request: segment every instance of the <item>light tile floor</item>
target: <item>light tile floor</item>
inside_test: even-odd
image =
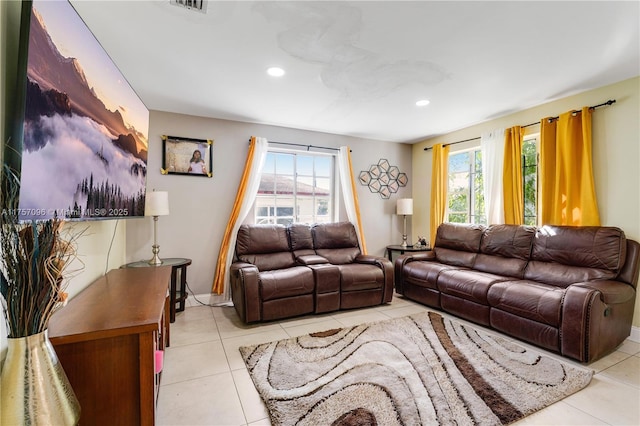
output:
[[[333,328],[409,315],[429,309],[395,294],[393,302],[387,305],[322,315],[308,316],[263,324],[249,326],[241,322],[232,307],[193,306],[177,314],[175,323],[171,324],[171,347],[166,350],[163,374],[158,402],[158,425],[270,425],[267,411],[255,389],[238,350],[240,346],[267,342]],[[640,425],[640,344],[627,340],[617,351],[598,361],[587,366],[596,372],[587,388],[519,421],[517,425]],[[576,365],[583,365],[561,358]]]

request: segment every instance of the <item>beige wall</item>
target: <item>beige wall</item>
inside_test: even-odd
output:
[[[593,112],[593,161],[596,189],[602,224],[622,228],[628,237],[640,242],[640,154],[640,77],[631,79],[559,100],[424,141],[413,146],[413,166],[414,230],[419,234],[429,234],[430,208],[429,210],[431,171],[431,151],[423,151],[425,147],[440,143],[449,143],[476,137],[486,131],[537,122],[542,118],[587,106],[596,105],[615,98],[616,103],[611,106],[599,108]],[[640,328],[640,300],[637,299],[633,325]],[[465,149],[472,146],[480,146],[478,141],[451,146],[452,150]],[[539,132],[539,125],[527,128],[528,133]]]
[[[268,140],[291,143],[297,143],[336,148],[347,144],[351,149],[354,171],[358,173],[384,158],[409,176],[409,184],[389,199],[384,200],[358,183],[358,192],[367,247],[370,254],[384,255],[386,245],[400,243],[403,225],[395,213],[396,198],[409,197],[411,193],[411,146],[365,139],[272,126],[190,116],[157,111],[152,111],[150,118],[150,138],[147,189],[168,190],[170,201],[170,215],[158,219],[158,237],[161,257],[184,257],[192,259],[192,264],[188,269],[188,284],[194,294],[205,296],[197,299],[207,303],[213,280],[216,261],[228,217],[231,211],[247,154],[249,137],[254,136],[264,137]],[[161,175],[160,170],[162,163],[162,135],[168,135],[204,139],[213,139],[213,178],[178,175]],[[153,227],[151,218],[129,220],[127,231],[127,262],[150,258],[153,235]],[[347,220],[343,212],[340,220]]]

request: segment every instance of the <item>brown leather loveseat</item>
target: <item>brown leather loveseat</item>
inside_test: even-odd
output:
[[[242,320],[247,323],[285,318],[299,315],[378,305],[390,302],[393,295],[393,265],[387,258],[361,254],[354,226],[349,222],[312,225],[293,224],[286,227],[282,225],[242,225],[238,231],[235,258],[230,269],[231,293],[235,309]]]
[[[627,239],[623,231],[613,227],[584,227],[492,225],[488,226],[445,223],[439,226],[433,251],[401,256],[395,261],[395,279],[396,291],[408,298],[497,330],[525,341],[583,362],[591,362],[614,350],[630,333],[635,303],[640,257],[640,245],[635,241]]]

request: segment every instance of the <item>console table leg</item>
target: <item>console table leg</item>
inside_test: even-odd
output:
[[[181,267],[180,288],[180,292],[181,296],[179,302],[179,306],[178,311],[184,311],[185,307],[186,295],[187,294],[186,289],[186,283],[187,265],[185,265]]]
[[[171,287],[170,291],[171,295],[170,312],[170,321],[171,323],[175,322],[176,309],[175,308],[176,300],[177,294],[176,296],[177,278],[177,268],[173,266],[171,276]]]

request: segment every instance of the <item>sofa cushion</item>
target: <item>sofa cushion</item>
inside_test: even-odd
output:
[[[536,228],[531,226],[524,226],[500,224],[502,225],[489,225],[482,236],[480,248],[480,252],[485,254],[510,258],[515,258],[523,260],[528,260],[531,253],[534,237],[536,233]]]
[[[253,264],[261,271],[288,268],[294,266],[295,262],[292,254],[289,250],[289,243],[286,228],[281,225],[245,225],[240,226],[237,236],[236,247],[236,257],[241,261]]]
[[[444,271],[451,270],[456,268],[452,266],[432,261],[407,262],[401,270],[403,282],[421,287],[431,288],[432,289],[437,290],[437,280],[439,275]]]
[[[374,289],[382,289],[385,281],[382,269],[374,265],[368,264],[363,264],[354,263],[348,264],[338,265],[341,277],[341,291],[345,292]]]
[[[264,301],[312,293],[314,289],[314,279],[312,269],[302,266],[297,266],[291,268],[261,272],[259,275],[260,289],[263,302]]]
[[[313,240],[313,247],[317,249],[359,248],[359,244],[355,228],[351,222],[339,222],[337,223],[330,223],[316,224],[311,229]]]
[[[575,283],[585,282],[595,280],[605,280],[614,279],[616,274],[610,270],[572,266],[555,263],[535,261],[530,261],[527,265],[524,275],[524,279],[553,285],[564,288]]]
[[[337,265],[348,264],[353,263],[356,258],[360,253],[360,250],[357,248],[345,248],[341,249],[319,249],[315,252],[320,256],[326,258],[329,263]]]
[[[618,228],[612,227],[579,227],[557,226],[543,226],[537,230],[532,253],[532,260],[558,263],[566,265],[607,270],[614,272],[614,278],[624,264],[626,256],[626,240],[624,232]]]
[[[448,249],[476,253],[479,251],[482,237],[485,227],[481,225],[474,225],[450,223],[443,223],[438,228],[435,243],[435,247],[448,248]]]
[[[296,223],[294,224],[290,224],[287,228],[289,235],[289,242],[295,258],[307,255],[315,254],[310,226],[305,224]]]
[[[438,261],[455,266],[472,267],[480,247],[483,232],[486,228],[481,225],[475,225],[448,223],[444,223],[439,226],[437,231],[434,252]]]
[[[487,292],[492,285],[497,282],[508,280],[508,278],[503,276],[471,270],[445,270],[440,273],[437,282],[437,287],[442,293],[451,295],[483,305],[487,306]]]
[[[488,273],[492,273],[514,278],[523,279],[525,268],[527,265],[527,261],[522,259],[512,258],[482,254],[478,254],[475,259],[473,269]]]
[[[353,263],[355,259],[360,253],[359,244],[355,228],[351,222],[340,222],[338,223],[327,223],[314,225],[311,229],[314,246],[317,254],[326,258],[331,264],[346,264]]]
[[[519,317],[525,318],[556,327],[560,326],[562,302],[566,290],[555,286],[527,280],[520,280],[518,281],[504,281],[493,284],[488,290],[487,299],[491,307],[497,309],[513,314]]]

